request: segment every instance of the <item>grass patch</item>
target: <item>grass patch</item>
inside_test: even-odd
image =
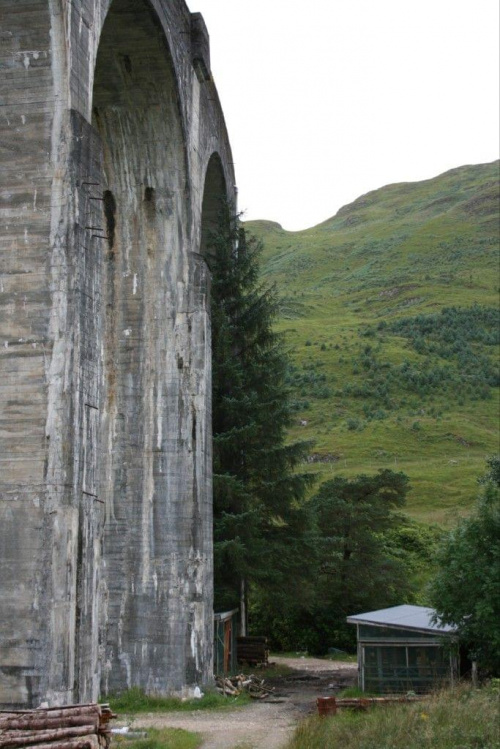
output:
[[[202,740],[202,736],[179,729],[173,728],[166,728],[164,729],[149,729],[147,732],[147,737],[138,739],[127,739],[127,737],[118,735],[113,737],[113,746],[123,749],[197,749],[201,746]]]
[[[380,696],[370,692],[365,692],[356,686],[352,686],[341,690],[338,694],[338,698],[358,698]]]
[[[333,653],[326,656],[323,658],[326,660],[338,662],[357,663],[357,654],[341,653]]]
[[[309,719],[299,726],[287,749],[392,749],[500,749],[499,714],[499,696],[489,689],[474,690],[468,687],[460,687],[454,690],[445,690],[430,696],[428,700],[414,704],[375,708],[366,713],[356,713],[344,712],[334,717],[323,719],[316,717]]]
[[[116,696],[111,696],[107,698],[113,711],[129,714],[149,712],[171,712],[205,710],[221,710],[244,705],[248,703],[250,699],[246,693],[233,697],[224,696],[212,690],[207,690],[202,699],[192,699],[182,700],[178,698],[146,695],[142,689],[133,688]]]

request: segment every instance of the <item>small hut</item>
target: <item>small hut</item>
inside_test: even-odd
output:
[[[347,617],[347,622],[357,626],[359,685],[363,691],[378,693],[425,693],[442,684],[452,683],[457,672],[457,660],[454,634],[456,630],[446,625],[441,626],[433,622],[435,612],[432,608],[410,605],[401,605],[389,608]]]

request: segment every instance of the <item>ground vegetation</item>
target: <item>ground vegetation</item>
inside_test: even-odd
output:
[[[330,718],[312,718],[298,726],[294,737],[287,749],[368,749],[436,749],[499,749],[500,737],[498,730],[498,687],[493,685],[488,688],[477,690],[464,686],[451,690],[445,690],[430,696],[426,700],[412,704],[375,708],[366,713],[345,712]]]

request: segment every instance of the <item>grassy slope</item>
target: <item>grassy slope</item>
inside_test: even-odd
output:
[[[499,162],[484,165],[460,167],[431,180],[390,186],[371,192],[340,210],[336,216],[313,228],[302,232],[289,232],[269,221],[247,222],[246,228],[265,242],[262,268],[265,278],[276,283],[282,300],[282,314],[276,326],[285,333],[299,374],[312,373],[313,384],[294,388],[299,407],[290,437],[314,439],[317,462],[307,467],[327,478],[337,474],[349,476],[386,467],[405,471],[413,480],[408,510],[416,518],[450,525],[457,514],[464,513],[477,492],[476,477],[483,471],[485,457],[498,449],[498,388],[492,388],[488,401],[469,397],[459,404],[453,392],[438,392],[426,400],[401,390],[398,400],[405,404],[387,412],[382,419],[365,419],[363,398],[348,397],[342,392],[345,385],[369,383],[370,374],[357,366],[367,343],[373,347],[380,361],[396,366],[406,360],[420,367],[423,359],[409,344],[406,338],[385,332],[368,339],[362,333],[370,325],[374,331],[381,319],[389,323],[402,317],[435,313],[446,306],[498,305],[499,280],[498,269],[499,222],[498,185]]]

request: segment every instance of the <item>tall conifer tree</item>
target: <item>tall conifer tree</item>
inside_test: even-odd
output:
[[[285,380],[287,357],[282,338],[273,330],[272,323],[277,311],[277,297],[274,290],[264,287],[259,280],[260,243],[248,235],[225,207],[221,212],[218,227],[209,240],[208,259],[212,272],[211,306],[212,320],[213,376],[214,498],[215,608],[237,607],[242,602],[241,591],[249,585],[292,590],[304,568],[304,546],[307,542],[307,514],[300,506],[309,477],[293,471],[306,454],[306,443],[286,444],[286,429],[290,422],[289,395]]]

